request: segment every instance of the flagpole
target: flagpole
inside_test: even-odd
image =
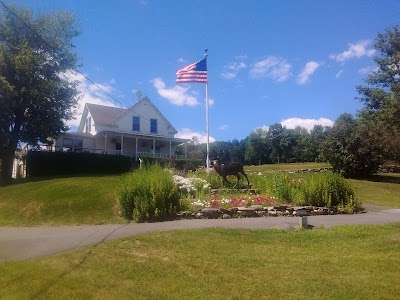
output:
[[[210,166],[209,153],[209,108],[208,89],[208,76],[207,74],[206,91],[206,132],[207,136],[206,153],[206,163],[207,171],[208,171]],[[203,50],[205,51],[206,64],[207,64],[208,50],[208,49]],[[207,73],[208,71],[208,66],[207,68]]]

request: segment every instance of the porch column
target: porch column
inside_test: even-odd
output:
[[[124,137],[122,134],[121,139],[121,155],[123,155],[124,141]]]
[[[105,137],[104,150],[104,154],[107,154],[107,133],[105,133]]]
[[[152,153],[155,158],[155,142],[156,142],[154,138],[153,140],[153,146]]]
[[[172,142],[170,139],[169,144],[169,157],[171,160],[172,156]]]
[[[138,158],[138,153],[137,155],[138,151],[138,137],[136,137],[135,153],[136,161]]]

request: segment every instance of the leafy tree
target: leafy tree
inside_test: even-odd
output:
[[[282,136],[279,146],[281,150],[282,156],[282,160],[288,163],[296,161],[294,154],[295,147],[297,146],[300,139],[300,132],[294,129],[288,129],[285,127],[283,127]]]
[[[354,118],[352,115],[346,113],[339,116],[324,142],[324,155],[332,166],[334,171],[343,173],[346,177],[366,177],[377,172],[380,164],[382,164],[385,151],[383,145],[384,138],[379,133],[383,128],[378,124],[373,125]]]
[[[281,147],[281,142],[283,138],[283,128],[281,124],[279,123],[275,123],[269,127],[268,136],[269,141],[270,139],[272,149],[272,153],[271,155],[279,165],[280,161],[281,162],[282,153],[283,151]]]
[[[382,33],[379,33],[377,38],[374,44],[374,48],[378,50],[379,56],[374,57],[377,67],[365,80],[367,85],[356,87],[360,95],[358,99],[364,104],[364,108],[359,112],[359,117],[367,124],[372,127],[380,126],[381,130],[378,134],[377,140],[383,137],[387,138],[384,142],[387,151],[385,152],[387,160],[400,160],[400,143],[399,139],[400,133],[400,26],[395,26],[387,29]]]
[[[257,128],[247,137],[246,142],[245,159],[246,163],[251,164],[255,164],[259,165],[264,164],[268,162],[268,158],[271,152],[271,149],[267,139],[266,139],[268,132],[261,128]]]
[[[34,145],[40,142],[46,142],[46,138],[57,135],[67,129],[65,121],[71,119],[77,105],[78,95],[76,88],[77,83],[68,79],[67,72],[75,68],[77,63],[77,56],[71,52],[73,47],[72,39],[79,34],[74,15],[65,12],[48,15],[34,16],[30,9],[16,6],[4,7],[0,12],[0,151],[1,169],[0,180],[7,180],[11,177],[13,157],[19,143],[24,142]]]
[[[357,89],[361,96],[359,100],[364,104],[364,108],[361,112],[361,116],[365,118],[377,118],[392,126],[400,128],[400,27],[396,26],[388,29],[383,33],[379,33],[377,38],[374,44],[374,48],[378,50],[381,55],[374,58],[378,68],[370,74],[365,80],[368,86],[358,86]]]

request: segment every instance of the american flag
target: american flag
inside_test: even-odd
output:
[[[194,82],[203,83],[207,83],[207,59],[205,56],[205,58],[195,63],[189,65],[177,71],[176,76],[177,74],[176,83],[185,83]]]

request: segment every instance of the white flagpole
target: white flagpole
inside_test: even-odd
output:
[[[207,171],[208,171],[210,166],[209,153],[209,108],[208,89],[208,65],[207,67],[207,73],[206,92],[206,132],[207,136],[206,153],[207,151],[206,159],[206,163]],[[205,49],[205,52],[206,62],[207,64],[208,53],[208,49]]]

